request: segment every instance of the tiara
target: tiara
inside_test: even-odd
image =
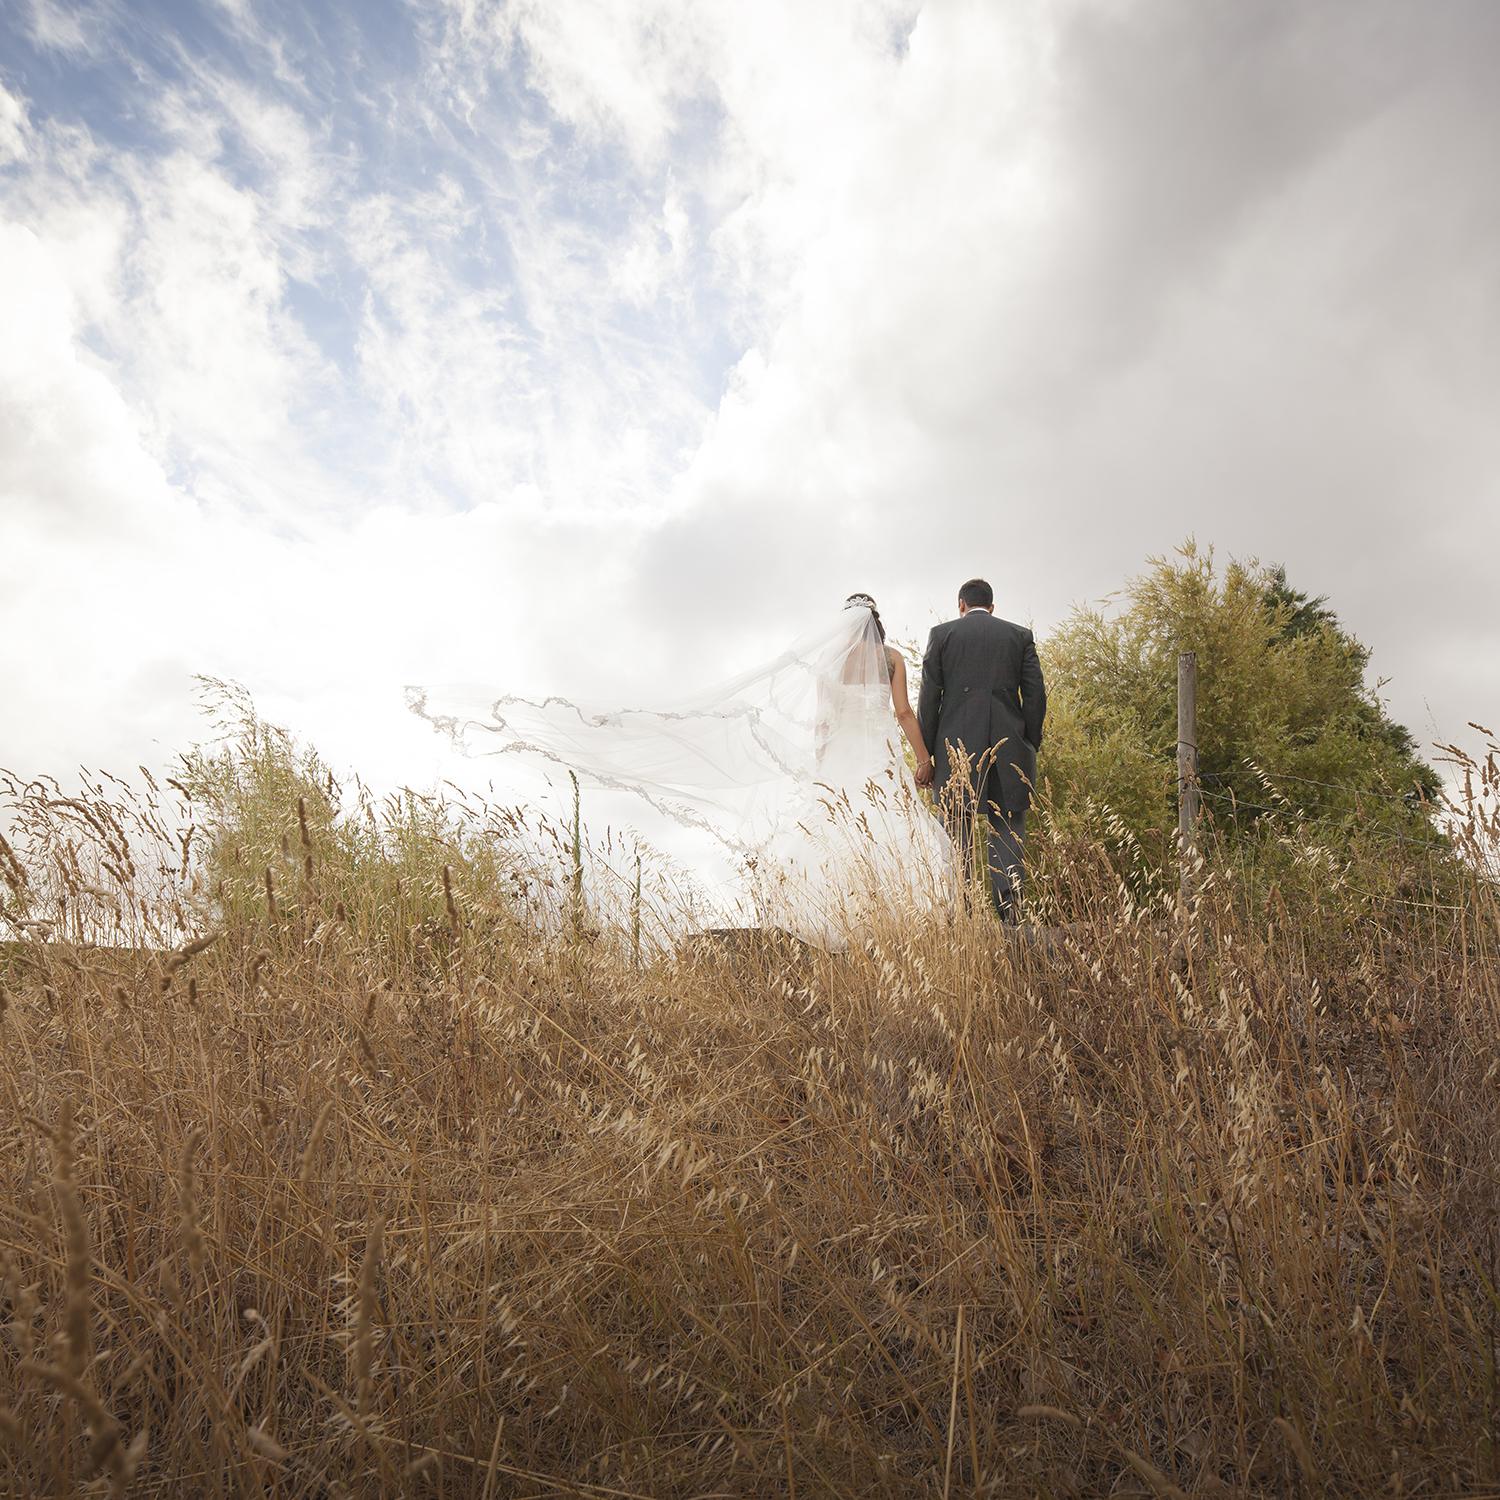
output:
[[[844,606],[845,609],[863,607],[872,610],[876,610],[876,604],[873,598],[863,592],[849,596]]]

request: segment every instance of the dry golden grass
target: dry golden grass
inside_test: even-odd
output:
[[[769,937],[647,948],[601,918],[586,933],[464,885],[464,865],[428,870],[430,919],[405,923],[322,868],[306,807],[282,809],[296,846],[278,905],[239,903],[232,926],[208,943],[170,881],[137,903],[182,917],[175,948],[87,946],[63,920],[6,949],[0,1039],[6,1134],[0,1225],[8,1338],[0,1355],[0,1472],[7,1494],[590,1496],[1500,1494],[1496,1200],[1500,998],[1495,894],[1484,864],[1500,843],[1479,795],[1457,893],[1427,905],[1398,895],[1346,922],[1325,906],[1248,903],[1241,882],[1207,871],[1192,921],[1128,894],[1098,850],[1037,842],[1057,934],[1027,945],[982,918],[878,932],[858,951],[830,958]],[[23,852],[0,851],[16,904],[53,878]],[[102,890],[75,848],[65,881]]]

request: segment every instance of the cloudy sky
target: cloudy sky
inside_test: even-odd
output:
[[[197,735],[191,674],[231,676],[343,767],[421,784],[450,768],[431,732],[403,711],[401,684],[461,679],[646,702],[768,655],[856,589],[872,590],[900,635],[923,634],[971,573],[996,582],[1001,613],[1047,628],[1192,532],[1224,554],[1282,562],[1370,645],[1394,712],[1426,739],[1500,716],[1500,648],[1492,577],[1500,544],[1500,5],[1458,0],[812,0],[714,4],[650,0],[8,0],[0,19],[0,760],[25,772],[161,763]]]

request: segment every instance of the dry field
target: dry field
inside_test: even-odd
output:
[[[1036,890],[1061,934],[1045,946],[1008,939],[987,919],[885,930],[837,959],[771,940],[669,942],[652,926],[638,945],[631,900],[571,922],[535,895],[535,848],[499,820],[467,843],[432,823],[380,866],[336,843],[326,808],[282,800],[239,843],[175,865],[167,818],[104,785],[69,803],[47,786],[11,786],[12,844],[0,852],[17,932],[4,957],[0,1478],[7,1493],[256,1496],[795,1496],[1500,1494],[1500,1247],[1495,1230],[1500,1045],[1493,787],[1476,768],[1474,816],[1444,871],[1339,866],[1311,843],[1288,841],[1279,885],[1210,859],[1192,917],[1085,841],[1039,836]],[[418,826],[388,808],[381,837]]]

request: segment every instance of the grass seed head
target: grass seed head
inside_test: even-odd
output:
[[[24,1282],[16,1266],[7,1252],[0,1248],[0,1267],[13,1316],[10,1326],[11,1337],[22,1359],[30,1358],[35,1346],[34,1323],[38,1309],[34,1295]]]
[[[91,1253],[87,1221],[80,1202],[76,1182],[76,1143],[74,1135],[72,1099],[65,1096],[59,1106],[54,1141],[54,1187],[62,1226],[65,1255],[64,1369],[70,1376],[81,1376],[89,1361],[92,1308],[90,1303]]]
[[[275,1462],[285,1462],[292,1456],[286,1449],[259,1426],[251,1426],[246,1429],[246,1442],[254,1452]]]
[[[322,1107],[314,1123],[301,1163],[300,1178],[301,1183],[306,1184],[311,1180],[318,1153],[321,1148],[329,1120],[335,1104],[334,1099],[328,1099]]]
[[[195,1278],[202,1273],[206,1257],[205,1242],[199,1221],[197,1204],[195,1158],[206,1133],[203,1127],[196,1127],[189,1134],[183,1146],[180,1164],[178,1189],[180,1216],[180,1232],[182,1243],[188,1254],[190,1268]]]
[[[365,1254],[360,1267],[357,1288],[354,1351],[358,1415],[363,1419],[369,1416],[374,1384],[374,1329],[378,1314],[377,1286],[385,1218],[377,1217],[372,1222],[368,1233]]]
[[[442,868],[442,877],[445,906],[451,932],[454,937],[458,937],[460,928],[459,916],[453,892],[450,866],[445,864]]]

